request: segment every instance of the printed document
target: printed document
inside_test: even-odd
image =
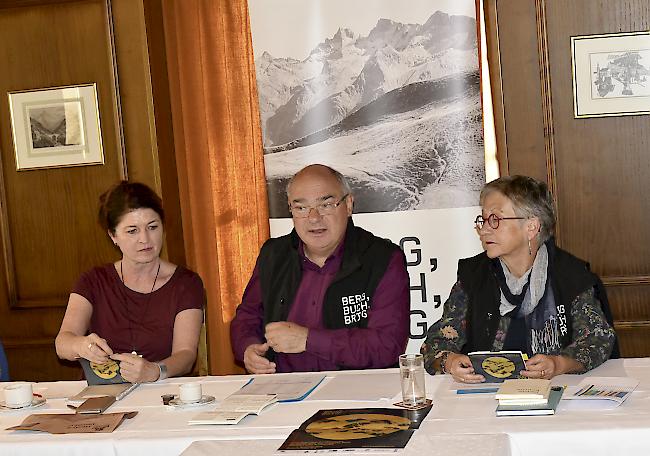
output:
[[[237,392],[233,395],[243,394],[244,395],[265,395],[274,394],[279,402],[286,402],[301,401],[311,393],[324,379],[326,375],[293,375],[269,375],[257,376],[252,379]]]

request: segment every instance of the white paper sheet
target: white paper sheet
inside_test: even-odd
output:
[[[390,373],[386,374],[376,374],[372,375],[358,374],[341,375],[328,379],[325,384],[311,395],[308,399],[314,401],[342,400],[347,401],[375,401],[383,399],[393,399],[397,394],[401,397],[399,373]]]

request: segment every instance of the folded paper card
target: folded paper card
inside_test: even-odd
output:
[[[133,418],[138,412],[135,411],[131,412],[127,412],[104,414],[82,415],[84,414],[33,414],[26,417],[20,425],[7,428],[7,430],[27,430],[47,432],[51,434],[94,433],[108,433],[112,432],[121,424],[123,420]]]
[[[117,399],[113,396],[102,396],[96,397],[88,398],[75,409],[75,412],[79,414],[97,414],[102,413],[110,407]]]

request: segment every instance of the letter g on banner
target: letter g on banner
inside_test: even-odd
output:
[[[416,266],[421,263],[422,255],[420,248],[414,248],[407,251],[405,244],[408,243],[413,243],[417,246],[421,245],[420,244],[420,240],[416,237],[404,237],[399,241],[400,248],[404,251],[406,258],[407,262],[407,266]],[[415,261],[409,261],[409,256],[415,254]]]

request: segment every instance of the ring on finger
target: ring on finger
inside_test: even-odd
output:
[[[545,370],[542,369],[541,372],[541,377],[544,377],[545,375]]]
[[[92,348],[94,344],[94,342],[93,344],[92,342],[88,344],[88,348],[89,350],[92,349]]]

